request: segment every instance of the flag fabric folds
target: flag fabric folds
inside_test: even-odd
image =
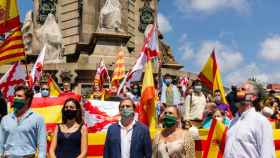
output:
[[[156,126],[156,90],[154,84],[153,74],[152,63],[150,59],[146,64],[145,69],[144,80],[143,78],[141,97],[139,111],[139,120],[144,123],[149,127],[151,128],[155,128]]]
[[[211,126],[208,133],[208,136],[204,153],[203,154],[203,158],[222,158],[224,153],[225,144],[226,140],[226,134],[228,127],[223,124],[222,122],[217,120],[218,119],[213,119]]]
[[[203,68],[198,77],[208,88],[214,92],[216,90],[220,90],[221,92],[222,102],[226,104],[227,104],[227,102],[225,96],[224,87],[221,79],[219,67],[217,62],[215,54],[215,50],[213,50],[211,54]]]
[[[100,61],[99,68],[98,66],[96,74],[95,79],[99,79],[99,81],[102,89],[104,83],[106,80],[110,81],[110,78],[108,70],[102,58]]]
[[[2,44],[0,44],[0,64],[4,64],[12,62],[15,62],[24,59],[25,55],[24,50],[24,46],[22,38],[22,34],[18,26],[17,28],[13,30],[9,33],[10,35],[6,38]]]
[[[26,73],[25,68],[20,62],[16,62],[15,64],[11,66],[11,67],[6,73],[0,80],[0,90],[1,90],[3,95],[5,98],[9,98],[13,96],[14,96],[14,90],[15,86],[19,85],[20,84],[24,84],[25,82],[26,77],[27,77]]]
[[[50,93],[50,96],[55,97],[59,96],[61,92],[61,89],[59,87],[56,83],[51,76],[52,75],[49,75],[48,82],[49,89]]]
[[[34,83],[38,82],[40,79],[42,75],[43,69],[44,60],[46,51],[46,48],[47,50],[46,46],[44,46],[39,55],[35,63],[32,68],[31,73],[31,84],[33,84],[29,86],[32,87]]]
[[[1,0],[0,3],[0,34],[2,34],[6,32],[8,32],[13,29],[20,26],[20,19],[17,5],[17,1],[15,0]]]
[[[111,84],[117,87],[119,87],[119,84],[120,80],[124,78],[125,76],[125,69],[124,54],[123,50],[122,49],[118,52],[117,57],[117,59],[115,65],[115,67],[112,78],[112,82]]]

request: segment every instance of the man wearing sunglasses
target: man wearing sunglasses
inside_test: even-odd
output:
[[[257,100],[260,95],[260,91],[256,83],[251,81],[247,81],[247,82],[241,85],[237,92],[237,96],[236,100],[238,101],[237,106],[239,114],[236,118],[232,120],[227,135],[225,149],[224,158],[275,158],[275,149],[273,139],[273,133],[271,125],[269,121],[265,117],[255,110],[258,106]]]
[[[119,109],[121,117],[119,122],[112,125],[108,129],[104,148],[104,152],[103,157],[106,158],[113,158],[111,157],[118,158],[151,158],[152,154],[152,147],[149,129],[144,125],[135,120],[134,115],[135,117],[135,105],[132,99],[126,98],[120,102]]]

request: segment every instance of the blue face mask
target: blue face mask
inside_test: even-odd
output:
[[[49,91],[47,90],[42,90],[41,93],[42,97],[48,97],[49,95]]]
[[[171,79],[165,79],[165,83],[168,85],[170,85],[172,81]]]

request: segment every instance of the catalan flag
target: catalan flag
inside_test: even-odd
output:
[[[219,67],[217,62],[215,54],[215,50],[213,50],[212,53],[208,59],[206,64],[204,66],[198,77],[208,88],[214,92],[216,90],[220,90],[221,94],[222,100],[223,103],[227,104],[226,97],[225,99],[224,87],[221,79]]]
[[[24,49],[24,45],[22,39],[22,34],[19,27],[18,27],[11,31],[10,30],[10,34],[4,41],[0,46],[0,64],[4,64],[21,60],[25,57]]]
[[[124,57],[124,53],[122,49],[118,52],[117,57],[117,58],[116,62],[115,67],[112,78],[112,85],[116,85],[114,86],[119,87],[119,81],[125,77],[125,68]]]
[[[18,9],[17,5],[17,1],[15,0],[1,0],[0,3],[0,34],[2,34],[10,31],[15,28],[20,26],[20,21]]]
[[[144,123],[148,125],[151,128],[155,128],[156,126],[156,107],[156,89],[155,89],[153,76],[152,61],[150,60],[147,61],[145,68],[145,72],[142,87],[141,98],[140,102],[139,115],[139,120]]]

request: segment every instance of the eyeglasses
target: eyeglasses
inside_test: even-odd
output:
[[[41,88],[41,90],[50,90],[47,88]]]

